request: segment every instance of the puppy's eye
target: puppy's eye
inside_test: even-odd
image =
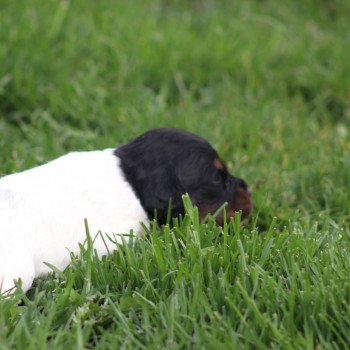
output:
[[[224,180],[222,175],[219,171],[218,173],[216,173],[212,179],[212,182],[216,185],[223,184],[224,182]]]
[[[221,181],[219,176],[215,176],[212,181],[214,184],[220,184]]]

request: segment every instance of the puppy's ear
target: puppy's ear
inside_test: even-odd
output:
[[[161,159],[155,155],[160,150],[154,150],[154,152],[150,152],[145,149],[138,147],[134,147],[133,143],[119,147],[115,152],[115,155],[120,158],[121,166],[126,179],[132,187],[136,195],[139,199],[145,211],[147,212],[149,219],[153,219],[156,210],[158,223],[162,224],[166,223],[168,212],[169,203],[171,200],[171,216],[177,216],[184,213],[181,194],[184,193],[184,189],[179,178],[175,174],[173,160]]]
[[[184,191],[179,179],[175,175],[173,169],[161,167],[156,167],[150,174],[143,179],[143,186],[139,190],[141,203],[151,219],[153,219],[155,208],[157,212],[157,219],[160,224],[164,224],[167,218],[169,203],[171,203],[171,216],[177,216],[183,213],[182,194]]]

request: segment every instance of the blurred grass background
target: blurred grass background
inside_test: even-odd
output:
[[[214,145],[233,173],[246,179],[251,186],[256,210],[252,222],[256,219],[262,234],[276,217],[279,230],[303,223],[330,226],[349,232],[350,218],[349,186],[350,182],[350,59],[350,2],[339,0],[274,1],[180,0],[82,1],[0,0],[0,176],[40,164],[72,150],[86,150],[117,146],[153,127],[170,126],[183,128],[204,136]]]

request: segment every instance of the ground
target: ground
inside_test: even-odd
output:
[[[90,249],[75,257],[67,270],[37,281],[35,287],[26,295],[17,292],[11,299],[0,299],[0,349],[81,349],[85,348],[156,349],[348,349],[350,342],[350,127],[350,3],[346,1],[290,1],[138,0],[124,1],[2,0],[0,14],[0,175],[16,172],[45,162],[69,151],[97,149],[118,145],[153,127],[167,126],[180,127],[201,135],[213,144],[234,174],[247,180],[251,187],[255,213],[244,224],[239,224],[239,217],[223,228],[216,226],[212,218],[200,224],[196,211],[186,198],[187,216],[159,229],[155,223],[136,244],[120,246],[114,254],[99,261]]]

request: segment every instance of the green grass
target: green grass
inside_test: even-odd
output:
[[[69,151],[113,147],[153,127],[170,126],[185,128],[209,139],[226,161],[230,170],[251,184],[255,209],[251,218],[241,226],[238,218],[223,228],[216,226],[212,218],[200,224],[195,210],[187,201],[188,213],[171,228],[152,225],[135,245],[123,244],[110,256],[98,260],[91,249],[82,249],[81,257],[72,257],[72,265],[65,270],[40,281],[25,296],[19,291],[9,299],[0,299],[0,349],[80,349],[97,347],[103,349],[346,349],[350,348],[350,82],[350,3],[346,1],[274,1],[184,0],[78,1],[1,0],[0,12],[0,175],[16,172],[45,162]]]

